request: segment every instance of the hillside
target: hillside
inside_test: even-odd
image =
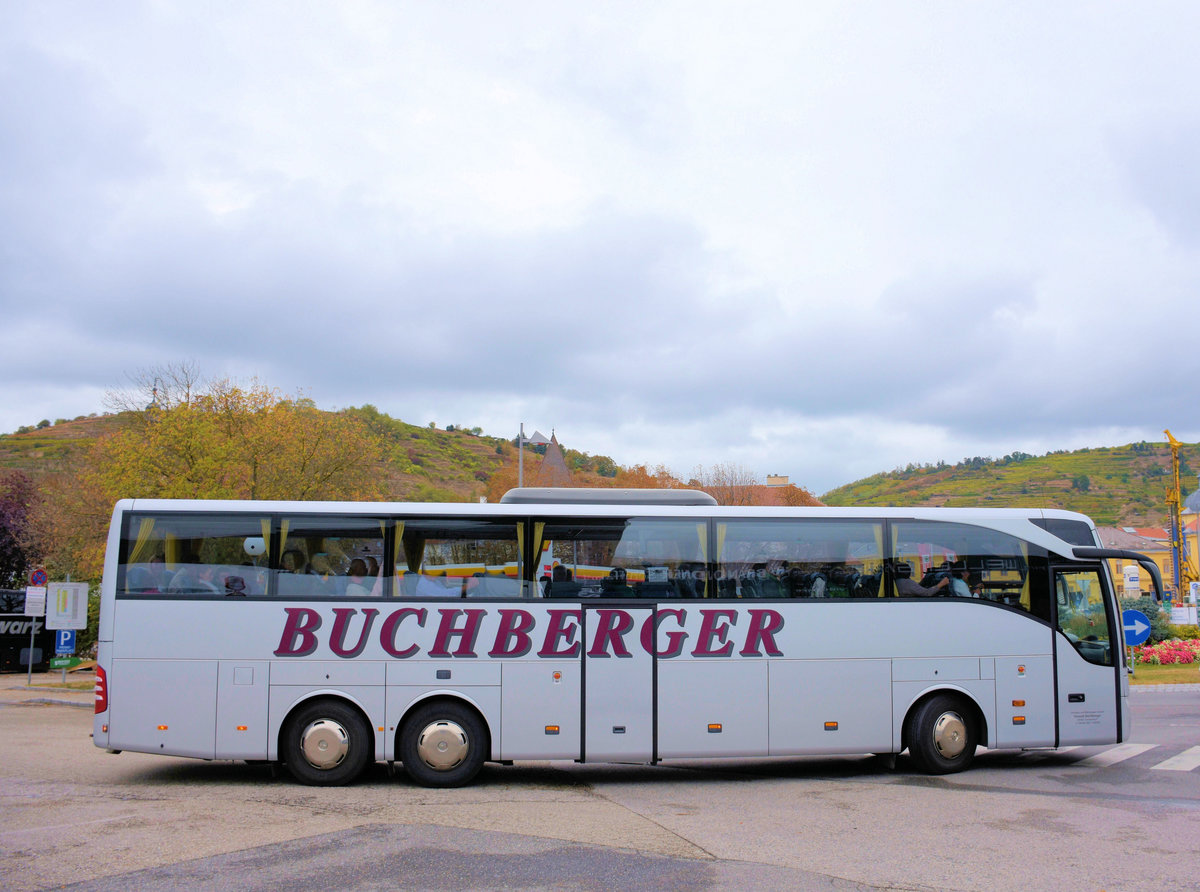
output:
[[[475,501],[486,494],[495,497],[517,483],[517,450],[511,441],[482,434],[478,429],[440,429],[410,424],[381,413],[371,405],[344,410],[362,419],[372,434],[378,448],[378,477],[383,480],[387,499],[419,501]],[[119,429],[123,422],[118,415],[101,415],[59,421],[51,425],[0,436],[0,470],[20,470],[36,478],[65,469],[72,458],[105,434]],[[567,448],[564,453],[576,486],[610,485],[619,469],[613,459]],[[544,448],[526,447],[525,470],[530,475],[538,465]]]
[[[506,461],[516,464],[516,450],[507,441],[459,430],[449,431],[411,425],[378,412],[371,406],[347,411],[361,416],[377,439],[380,448],[379,473],[385,481],[388,498],[427,501],[472,501],[485,493],[487,482]],[[71,458],[105,434],[118,429],[123,422],[118,415],[103,415],[60,421],[50,426],[0,436],[0,470],[20,470],[36,478],[61,470],[70,463]]]
[[[1170,480],[1170,452],[1166,443],[1141,443],[1037,456],[1016,453],[999,459],[975,458],[956,464],[914,466],[874,475],[825,493],[820,500],[829,505],[1052,507],[1081,511],[1103,525],[1164,526],[1167,518],[1166,493]],[[489,494],[494,497],[516,483],[516,451],[510,441],[467,430],[443,430],[409,424],[368,407],[345,410],[363,418],[379,444],[379,475],[385,480],[388,499],[424,501],[472,501]],[[103,415],[58,422],[47,427],[0,436],[0,469],[22,470],[35,477],[62,469],[74,453],[121,424],[119,416]],[[565,458],[577,485],[612,485],[614,476],[626,473],[609,458],[566,449]],[[1197,488],[1196,470],[1200,469],[1200,444],[1184,444],[1181,450],[1184,497]],[[530,449],[525,456],[527,474],[541,458]]]
[[[820,498],[828,505],[1051,507],[1084,512],[1101,525],[1164,526],[1167,521],[1166,493],[1171,482],[1171,455],[1167,443],[1141,443],[1122,446],[1055,452],[1040,457],[1017,453],[1000,459],[976,458],[953,465],[912,466],[868,477],[826,493]],[[1197,489],[1196,469],[1200,469],[1200,444],[1184,444],[1180,451],[1183,497]]]

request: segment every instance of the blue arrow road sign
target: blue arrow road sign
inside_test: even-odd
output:
[[[74,654],[76,645],[76,634],[75,630],[60,629],[56,630],[55,653],[59,655],[68,654]]]
[[[1122,612],[1122,621],[1125,643],[1130,646],[1136,646],[1141,644],[1149,638],[1151,628],[1149,619],[1145,614],[1137,610],[1127,609]]]

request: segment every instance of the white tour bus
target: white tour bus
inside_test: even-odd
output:
[[[1130,716],[1120,614],[1106,557],[1138,561],[1162,589],[1154,564],[1139,554],[1102,548],[1089,519],[1059,510],[733,508],[691,491],[513,489],[499,504],[454,504],[125,500],[115,505],[102,584],[94,739],[101,748],[201,758],[281,762],[305,784],[347,784],[374,761],[400,762],[415,782],[439,787],[468,783],[485,761],[560,760],[656,763],[662,760],[908,752],[917,769],[938,774],[967,768],[978,746],[1021,749],[1121,742],[1130,734]]]

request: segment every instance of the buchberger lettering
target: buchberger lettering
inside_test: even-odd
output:
[[[304,657],[316,653],[324,644],[334,656],[348,660],[360,656],[375,638],[383,652],[395,659],[409,659],[422,653],[422,641],[433,640],[425,655],[432,658],[478,658],[481,654],[492,658],[517,659],[533,653],[539,658],[578,658],[584,651],[589,658],[629,658],[635,647],[664,660],[687,654],[695,658],[783,656],[774,638],[784,627],[784,618],[776,609],[699,608],[698,630],[694,636],[687,630],[688,608],[659,608],[640,622],[630,611],[617,608],[589,608],[589,641],[584,641],[582,610],[549,608],[537,614],[525,609],[501,608],[493,612],[485,608],[451,608],[403,607],[386,613],[376,608],[333,607],[331,623],[316,608],[288,607],[279,644],[273,654],[278,657]],[[484,628],[494,625],[495,631],[480,641]],[[656,651],[656,622],[663,646]]]

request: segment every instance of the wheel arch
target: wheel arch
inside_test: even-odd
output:
[[[379,750],[375,725],[367,708],[356,698],[343,691],[329,689],[309,691],[293,700],[282,713],[282,717],[272,737],[274,752],[268,755],[273,762],[283,759],[284,745],[284,736],[288,731],[295,715],[302,709],[318,701],[338,702],[357,712],[368,730],[371,749],[368,761],[373,762],[377,760]]]
[[[433,691],[420,696],[409,703],[394,729],[392,743],[395,752],[399,754],[401,747],[401,738],[412,715],[420,709],[430,704],[445,703],[459,704],[473,711],[479,719],[487,735],[487,751],[489,761],[494,757],[495,735],[486,709],[472,698],[460,692],[448,691]]]
[[[925,689],[911,699],[904,712],[898,752],[910,746],[911,737],[911,727],[915,715],[922,705],[939,695],[950,695],[963,704],[969,718],[974,724],[977,739],[979,743],[986,746],[989,740],[989,727],[986,712],[979,702],[977,696],[965,687],[951,684],[943,684]]]

